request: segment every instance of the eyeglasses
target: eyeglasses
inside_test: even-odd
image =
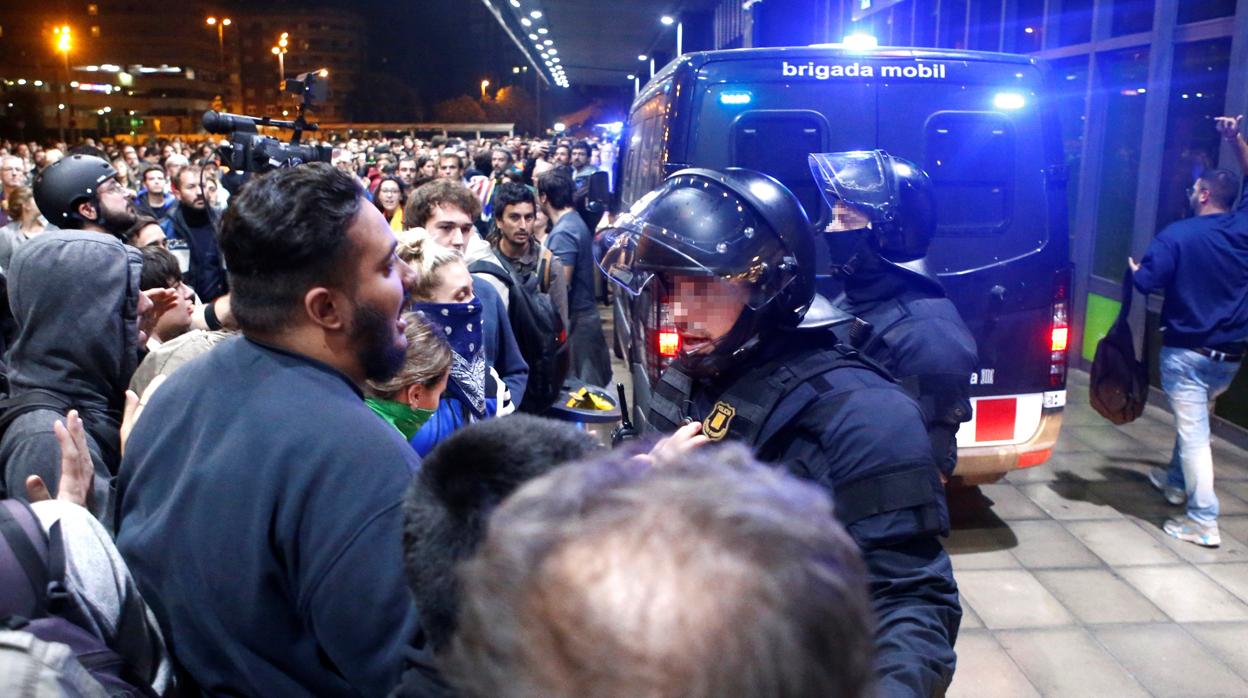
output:
[[[110,180],[100,185],[97,190],[98,195],[118,193],[125,194],[128,189],[114,180]]]

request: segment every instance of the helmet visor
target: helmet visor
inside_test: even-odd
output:
[[[604,230],[595,239],[595,255],[599,268],[606,277],[630,295],[636,298],[657,276],[669,289],[679,278],[704,277],[714,286],[725,284],[736,287],[746,286],[750,288],[747,306],[753,309],[761,308],[777,294],[781,288],[771,288],[772,284],[758,283],[767,275],[768,263],[760,258],[753,264],[731,272],[717,271],[698,261],[690,243],[675,232],[662,227],[640,221],[625,214],[615,226]]]
[[[810,153],[808,160],[812,174],[826,202],[833,213],[828,232],[837,232],[865,228],[870,220],[895,204],[895,194],[890,179],[886,174],[885,165],[879,151],[851,151],[835,153]]]

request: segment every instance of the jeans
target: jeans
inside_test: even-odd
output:
[[[1168,471],[1169,484],[1184,490],[1188,495],[1187,512],[1190,518],[1202,523],[1214,523],[1219,513],[1218,502],[1215,492],[1209,418],[1215,399],[1229,387],[1240,366],[1239,362],[1216,361],[1190,349],[1162,347],[1160,357],[1161,384],[1174,411],[1177,435]]]

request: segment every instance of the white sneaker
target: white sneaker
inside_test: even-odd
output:
[[[1148,479],[1153,486],[1162,493],[1166,501],[1172,505],[1176,506],[1185,504],[1187,500],[1187,496],[1183,489],[1168,484],[1168,472],[1165,468],[1159,467],[1153,467],[1148,474]]]
[[[1172,518],[1166,521],[1163,527],[1164,531],[1175,538],[1206,547],[1218,547],[1220,543],[1220,536],[1216,522],[1205,524],[1196,521],[1185,515],[1181,517]]]

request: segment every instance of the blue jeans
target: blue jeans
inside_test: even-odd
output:
[[[1204,523],[1215,522],[1219,512],[1218,501],[1215,492],[1209,418],[1215,399],[1229,387],[1240,366],[1239,362],[1219,362],[1192,350],[1168,347],[1162,347],[1160,357],[1161,384],[1174,411],[1177,435],[1168,471],[1169,484],[1184,490],[1188,495],[1187,512],[1192,519]]]

